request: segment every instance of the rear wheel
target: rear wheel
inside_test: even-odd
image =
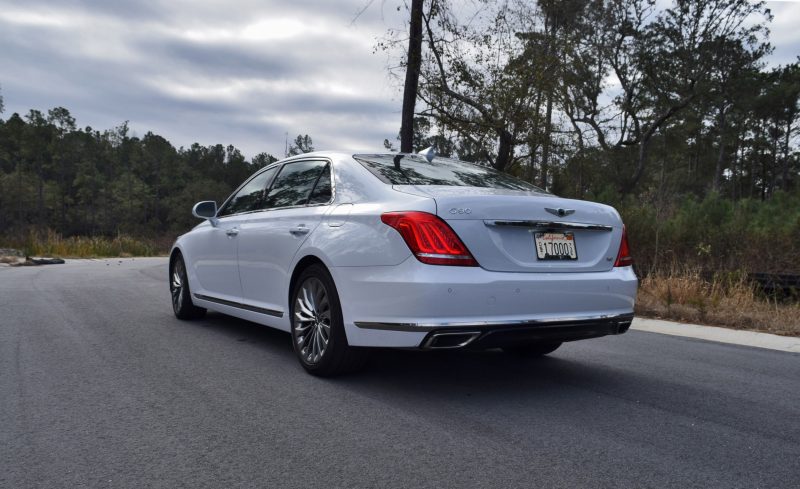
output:
[[[535,343],[505,347],[502,349],[507,353],[526,358],[534,358],[543,356],[553,352],[561,346],[562,342],[549,342],[545,343]]]
[[[170,289],[174,314],[179,319],[193,319],[202,317],[206,314],[206,309],[195,306],[191,299],[191,294],[184,261],[181,255],[177,255],[171,264],[170,271]]]
[[[366,359],[366,350],[349,346],[344,328],[339,298],[331,276],[323,265],[315,264],[305,269],[299,276],[293,291],[291,306],[291,329],[294,351],[301,364],[309,373],[319,376],[333,376],[354,371],[361,367]]]

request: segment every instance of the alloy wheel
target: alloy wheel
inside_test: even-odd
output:
[[[331,337],[331,310],[328,293],[322,281],[315,277],[308,277],[298,289],[295,300],[294,315],[294,333],[298,351],[305,362],[312,364],[318,363],[325,353]]]
[[[176,312],[181,310],[183,302],[183,276],[184,272],[182,260],[178,259],[175,264],[170,282],[170,285],[173,307]]]

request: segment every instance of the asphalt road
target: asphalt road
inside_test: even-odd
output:
[[[800,355],[640,332],[565,345],[549,358],[527,362],[496,352],[434,354],[408,351],[379,351],[364,373],[328,381],[307,376],[293,357],[288,334],[214,313],[197,322],[177,321],[170,310],[164,259],[127,259],[25,268],[0,268],[0,488],[154,487],[299,487],[686,488],[800,488]]]

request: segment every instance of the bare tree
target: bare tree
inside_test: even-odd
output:
[[[402,110],[402,119],[400,132],[401,152],[408,153],[413,152],[413,121],[417,96],[422,54],[422,32],[423,0],[412,0],[409,33],[409,38]]]

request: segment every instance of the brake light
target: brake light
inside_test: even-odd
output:
[[[634,261],[633,258],[630,254],[630,250],[627,235],[626,227],[623,225],[622,237],[619,250],[617,259],[614,266],[617,267],[632,266]]]
[[[398,231],[416,258],[423,263],[434,265],[477,266],[478,264],[466,247],[447,223],[437,216],[425,212],[413,211],[383,213],[381,217],[382,222],[390,226]]]

